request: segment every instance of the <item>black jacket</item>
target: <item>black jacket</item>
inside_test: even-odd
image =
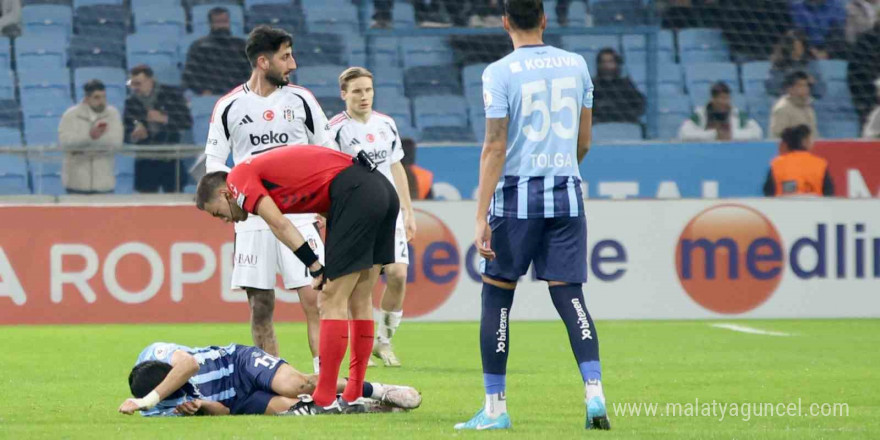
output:
[[[156,109],[168,115],[168,123],[157,133],[150,132],[147,138],[135,143],[142,145],[171,144],[181,143],[181,131],[192,128],[193,122],[186,100],[179,88],[158,84],[154,85],[157,89]],[[148,110],[137,97],[132,94],[126,99],[123,119],[126,143],[132,143],[131,136],[136,121],[140,121],[149,129],[149,123],[147,123],[147,116]]]
[[[183,75],[183,82],[186,88],[191,90],[198,95],[202,95],[205,90],[214,95],[223,95],[233,88],[248,80],[251,73],[251,66],[247,59],[245,51],[246,41],[225,32],[216,32],[195,41],[189,49]]]
[[[598,74],[594,81],[593,123],[608,122],[622,122],[639,123],[639,119],[645,112],[645,98],[637,89],[629,77],[620,77],[609,79],[601,79]]]

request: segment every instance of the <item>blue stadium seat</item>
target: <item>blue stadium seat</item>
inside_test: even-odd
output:
[[[245,7],[249,9],[250,8],[257,5],[277,5],[288,4],[292,2],[289,0],[245,0],[244,3]]]
[[[683,29],[678,32],[678,41],[680,58],[683,63],[704,62],[725,62],[730,61],[730,53],[728,45],[724,38],[721,29],[697,28],[691,29]]]
[[[413,102],[416,125],[419,129],[424,130],[430,127],[457,127],[464,128],[468,127],[467,104],[463,97],[451,95],[437,95],[433,96],[420,96],[415,98]]]
[[[644,35],[637,34],[635,35],[624,35],[622,38],[622,47],[626,62],[629,64],[637,63],[642,64],[646,64],[646,39]],[[657,33],[657,46],[658,50],[657,54],[658,62],[675,62],[675,50],[674,37],[672,31],[668,30],[662,30]]]
[[[59,5],[32,5],[23,7],[21,11],[21,22],[26,35],[34,34],[35,35],[52,36],[57,39],[62,36],[65,40],[69,39],[72,32],[73,15],[70,7]]]
[[[662,63],[658,65],[658,95],[668,95],[676,96],[684,93],[684,82],[680,65],[673,63]],[[646,93],[647,88],[646,67],[639,64],[629,64],[625,66],[631,78],[637,87],[642,93]]]
[[[135,158],[131,155],[117,154],[115,157],[115,172],[116,182],[115,193],[120,194],[130,194],[134,193],[134,166]]]
[[[190,46],[197,40],[205,36],[202,35],[198,35],[194,33],[190,33],[184,35],[178,39],[178,45],[177,52],[179,57],[179,61],[178,61],[181,66],[185,66],[186,60],[189,50]]]
[[[384,94],[382,95],[377,95],[375,99],[374,106],[375,110],[388,115],[393,118],[398,126],[413,126],[413,119],[410,107],[410,100],[403,96],[390,95]]]
[[[448,44],[447,37],[437,36],[423,36],[419,37],[411,37],[405,38],[400,42],[403,65],[406,68],[421,66],[431,66],[448,65],[454,63],[452,49]]]
[[[26,113],[24,117],[24,136],[25,142],[28,146],[51,145],[57,144],[57,135],[59,123],[64,110],[56,110],[39,113]],[[66,105],[70,106],[71,102]]]
[[[678,128],[685,119],[689,118],[693,110],[689,97],[683,94],[675,95],[660,95],[658,102],[657,125],[658,123],[658,134],[657,138],[660,140],[671,140],[677,138]]]
[[[379,66],[372,70],[374,77],[374,87],[376,90],[376,97],[380,96],[380,89],[382,94],[389,93],[395,96],[404,96],[404,74],[401,68],[393,66]]]
[[[298,65],[308,66],[327,65],[344,65],[346,56],[346,44],[341,35],[335,34],[309,34],[302,35],[294,41],[293,53]]]
[[[7,70],[5,74],[0,71],[0,99],[5,100],[11,99],[15,99],[15,89],[16,87],[14,74],[12,70]]]
[[[345,102],[338,96],[332,97],[317,97],[318,102],[329,121],[329,119],[345,110],[346,106]]]
[[[326,4],[322,2],[321,4],[309,5],[305,5],[306,26],[309,33],[332,33],[344,35],[351,33],[357,33],[359,29],[359,22],[356,9],[349,4],[342,5],[341,7],[330,7]]]
[[[589,66],[595,64],[596,57],[599,51],[606,48],[612,48],[615,52],[620,53],[620,43],[618,35],[562,35],[562,45],[564,49],[582,55]]]
[[[196,2],[184,0],[130,0],[131,9],[133,13],[146,8],[155,7],[179,7],[185,2],[195,6]]]
[[[179,37],[185,33],[186,29],[186,17],[185,12],[182,7],[145,7],[134,12],[135,28],[138,33],[145,33],[155,35]]]
[[[411,29],[416,27],[415,10],[412,4],[407,3],[395,2],[392,11],[392,26],[396,29]]]
[[[125,44],[124,40],[99,37],[87,35],[74,35],[70,43],[69,52],[70,64],[71,68],[96,67],[112,67],[125,68]]]
[[[121,68],[97,67],[85,67],[74,70],[74,93],[77,101],[83,99],[84,95],[83,85],[94,78],[102,81],[106,88],[107,100],[109,104],[117,108],[121,116],[124,110],[124,104],[127,93],[127,75],[125,70]]]
[[[23,194],[29,193],[27,163],[24,157],[10,154],[0,154],[0,194],[6,195]],[[0,141],[5,145],[10,145],[5,142],[13,142],[17,133],[19,137],[18,145],[20,142],[20,134],[18,130],[6,131],[11,129],[0,129]]]
[[[342,65],[335,66],[331,65],[324,65],[322,66],[307,66],[298,68],[296,72],[298,84],[309,89],[316,97],[320,97],[339,98],[340,92],[338,76],[346,67]]]
[[[126,49],[129,68],[139,64],[146,64],[152,67],[156,65],[162,65],[177,64],[178,60],[177,35],[161,34],[151,34],[138,32],[130,35],[126,38]]]
[[[457,67],[451,66],[426,66],[414,67],[406,70],[404,74],[405,90],[406,96],[413,98],[420,96],[433,95],[462,95],[462,87],[460,83],[460,75]]]
[[[420,130],[420,140],[423,142],[451,142],[473,144],[476,140],[471,129],[457,126],[431,126]]]
[[[76,8],[84,6],[103,5],[123,5],[125,0],[73,0],[73,7]]]
[[[641,0],[619,0],[612,2],[602,2],[595,4],[591,4],[591,10],[593,17],[593,22],[594,26],[628,25],[637,25],[646,23],[647,14],[647,10]]]
[[[465,96],[469,106],[479,106],[482,110],[482,103],[483,99],[482,94],[482,74],[488,64],[483,63],[479,64],[474,64],[466,66],[462,69],[462,80]]]
[[[470,106],[468,111],[473,135],[478,143],[483,141],[485,137],[485,112],[482,106],[474,107],[476,106]]]
[[[567,27],[587,27],[587,21],[586,21],[588,12],[586,2],[586,0],[582,1],[575,0],[577,1],[570,2],[568,12],[568,20]],[[555,13],[556,4],[553,5],[553,16],[552,20],[548,15],[548,25],[555,26],[558,22],[558,18]],[[545,15],[548,7],[545,4]]]
[[[0,127],[0,146],[9,147],[20,147],[22,144],[21,132],[18,128],[4,127]],[[0,155],[0,161],[4,160],[3,159],[3,155]],[[2,180],[2,176],[0,176],[0,180]],[[1,170],[0,174],[2,174]]]
[[[698,104],[706,102],[709,98],[711,85],[722,80],[730,87],[732,93],[738,93],[739,89],[737,66],[729,62],[703,62],[699,63],[688,63],[684,65],[685,78],[688,91],[693,101]]]
[[[765,83],[769,76],[771,65],[770,61],[753,61],[744,63],[741,66],[742,72],[741,72],[743,91],[747,96],[767,96]]]
[[[122,42],[128,33],[130,21],[130,15],[128,10],[124,6],[118,5],[104,5],[100,6],[84,6],[76,9],[74,19],[74,27],[78,35],[89,36],[111,40],[118,42]]]
[[[360,66],[365,67],[368,65],[366,44],[363,37],[359,35],[350,34],[352,35],[346,35],[345,39],[347,64],[351,66]]]
[[[58,69],[66,67],[67,63],[66,44],[58,44],[57,37],[50,35],[30,35],[16,38],[15,45],[17,71],[22,72],[26,71]]]
[[[592,140],[597,143],[619,141],[638,141],[643,139],[641,125],[632,123],[597,123],[592,126]]]
[[[399,41],[397,37],[381,36],[373,38],[367,48],[368,60],[369,66],[374,68],[378,66],[402,66]]]
[[[11,42],[9,38],[0,36],[0,70],[5,69],[12,69],[11,59],[12,55]]]
[[[19,81],[22,109],[25,115],[48,112],[60,114],[72,105],[70,89],[70,71],[66,68],[47,71],[34,71],[20,77]]]
[[[29,156],[29,166],[32,182],[33,193],[45,195],[61,195],[67,193],[62,183],[62,166],[63,158],[62,154],[47,153],[49,154],[33,155]]]
[[[11,128],[18,130],[21,126],[22,117],[21,116],[21,109],[19,103],[14,99],[0,99],[0,127]]]
[[[826,84],[826,91],[824,99],[830,98],[841,104],[846,103],[852,103],[851,93],[847,79],[848,62],[841,60],[818,60],[814,61],[823,80]]]
[[[190,101],[190,110],[194,123],[193,130],[193,140],[196,145],[204,145],[207,139],[209,128],[209,123],[215,105],[220,96],[195,96]]]
[[[35,5],[47,5],[45,4],[60,5],[71,6],[71,0],[21,0],[22,6]]]
[[[229,11],[230,19],[231,31],[233,35],[242,37],[245,35],[244,30],[244,26],[245,22],[242,8],[238,6],[226,4],[207,4],[205,5],[193,6],[191,13],[192,21],[193,34],[200,35],[206,35],[210,33],[210,24],[208,20],[208,12],[215,7],[223,7]]]
[[[302,33],[305,28],[304,14],[299,6],[287,2],[282,4],[265,4],[255,5],[248,8],[245,17],[247,30],[249,31],[258,25],[266,24],[283,29],[291,33]]]
[[[841,120],[825,119],[818,119],[818,128],[822,139],[855,139],[861,137],[861,127],[857,119],[845,119]]]

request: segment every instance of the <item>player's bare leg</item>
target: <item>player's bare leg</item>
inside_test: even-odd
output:
[[[274,290],[268,290],[249,288],[245,288],[247,295],[251,313],[250,318],[251,329],[254,345],[260,348],[269,354],[278,357],[279,353],[278,343],[275,334],[273,320],[275,300],[275,295]]]
[[[318,373],[318,358],[320,325],[320,317],[318,305],[318,292],[310,286],[306,286],[296,289],[305,315],[307,326],[307,334],[309,346],[313,359],[313,367],[315,372]]]
[[[386,367],[399,367],[401,363],[393,351],[391,343],[392,338],[400,324],[407,280],[407,264],[395,263],[384,266],[384,270],[386,277],[386,285],[382,295],[380,304],[381,314],[377,331],[377,336],[373,351],[373,355],[382,360]]]

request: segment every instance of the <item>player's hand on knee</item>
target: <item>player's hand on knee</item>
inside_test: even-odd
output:
[[[413,212],[409,212],[405,217],[405,225],[406,237],[408,242],[415,238],[416,230],[416,223],[415,216]]]
[[[490,260],[495,259],[495,254],[490,245],[492,232],[486,220],[482,219],[477,220],[475,230],[475,246],[481,257]]]
[[[326,281],[324,274],[325,270],[325,267],[319,265],[319,268],[316,270],[311,270],[310,268],[310,273],[313,278],[312,285],[313,289],[318,290],[323,290],[324,285]]]
[[[196,399],[188,401],[176,406],[175,411],[179,414],[186,416],[191,416],[197,414],[201,407],[201,400]]]
[[[129,398],[124,401],[119,407],[118,412],[128,415],[132,415],[136,411],[140,409],[139,404],[133,398]]]

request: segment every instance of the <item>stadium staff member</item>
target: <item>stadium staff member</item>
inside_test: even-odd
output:
[[[299,395],[313,392],[316,377],[299,372],[283,359],[268,354],[259,348],[237,344],[192,348],[172,343],[156,342],[142,350],[128,378],[130,390],[134,398],[126,399],[119,408],[119,412],[130,415],[139,409],[144,417],[171,416],[244,414],[257,415],[311,415],[305,411],[290,411],[300,402]],[[417,408],[422,401],[418,391],[410,387],[364,382],[362,397],[376,400],[388,406],[407,409]],[[343,389],[346,384],[344,380],[338,380],[337,389]]]
[[[763,189],[765,196],[788,196],[801,195],[834,196],[834,185],[829,173],[827,161],[813,154],[808,150],[812,147],[812,137],[810,129],[807,125],[799,125],[783,130],[780,148],[781,154],[773,160]]]
[[[339,75],[341,98],[346,102],[346,110],[330,119],[330,131],[340,150],[353,156],[362,150],[376,162],[378,171],[388,179],[396,189],[402,209],[398,217],[395,232],[395,262],[383,268],[386,279],[386,286],[382,294],[380,304],[380,315],[373,355],[382,360],[384,365],[390,367],[400,367],[400,362],[393,350],[391,340],[401,323],[407,278],[407,267],[409,263],[408,242],[415,236],[416,224],[406,172],[402,163],[404,152],[398,130],[393,118],[373,110],[373,74],[363,67],[350,67]]]
[[[317,146],[294,146],[274,149],[251,157],[235,166],[231,172],[217,171],[204,175],[197,189],[196,200],[198,208],[226,221],[244,222],[250,213],[259,215],[268,225],[274,235],[308,267],[314,280],[313,287],[320,288],[326,282],[320,297],[321,313],[319,352],[321,364],[317,386],[313,399],[318,413],[335,412],[345,409],[358,398],[372,349],[374,335],[371,294],[382,266],[394,262],[394,234],[400,206],[394,187],[382,174],[374,171],[376,166],[362,150],[356,158],[344,153]],[[326,269],[321,265],[311,247],[284,213],[316,213],[327,216]],[[340,398],[336,398],[336,378],[350,338],[352,347],[348,385]]]
[[[289,84],[289,75],[297,66],[292,54],[292,36],[284,30],[259,25],[249,33],[245,51],[252,66],[251,78],[219,99],[213,112],[205,149],[206,159],[206,172],[229,171],[226,162],[231,152],[235,164],[241,163],[253,154],[283,145],[320,145],[335,149],[334,143],[327,133],[327,120],[319,103],[307,89]],[[242,288],[246,291],[251,312],[251,329],[254,345],[277,357],[279,350],[273,323],[275,299],[276,271],[281,273],[284,287],[297,292],[306,317],[309,343],[313,358],[313,367],[318,371],[318,345],[319,319],[316,292],[311,288],[312,280],[306,267],[284,246],[274,238],[266,221],[255,215],[235,225],[235,252],[231,283],[233,288]],[[322,262],[325,246],[316,225],[316,215],[303,213],[288,217],[311,246]]]

